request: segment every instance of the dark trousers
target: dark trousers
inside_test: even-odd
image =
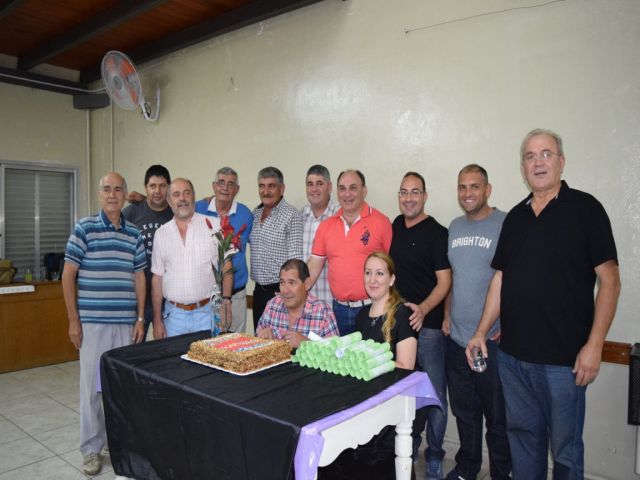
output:
[[[147,299],[145,303],[144,314],[144,336],[141,342],[145,342],[147,337],[149,328],[152,323],[153,318],[153,314],[152,305],[150,297],[150,293],[147,294]],[[163,297],[162,304],[162,313],[164,313],[164,306],[165,300]]]
[[[450,407],[455,417],[460,441],[460,447],[455,457],[456,463],[456,473],[467,479],[475,479],[482,465],[482,449],[483,415],[486,420],[487,431],[486,436],[490,465],[490,474],[492,479],[508,479],[511,471],[511,455],[506,430],[506,419],[504,398],[498,373],[498,343],[491,341],[486,341],[489,354],[487,360],[487,369],[481,373],[472,372],[467,362],[464,349],[449,337],[446,352],[446,368]]]
[[[256,283],[253,293],[253,305],[252,310],[254,329],[256,333],[259,320],[262,315],[269,300],[274,297],[277,292],[279,292],[279,283],[264,285]]]

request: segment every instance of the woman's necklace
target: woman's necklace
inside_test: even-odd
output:
[[[374,327],[379,319],[383,318],[385,316],[383,315],[385,314],[374,317],[370,317],[371,321],[371,327]]]
[[[371,327],[374,327],[379,319],[383,318],[385,314],[384,311],[384,302],[380,303],[381,302],[373,302],[370,308],[369,313],[371,321]],[[375,310],[376,314],[377,312],[381,312],[379,315],[375,316],[371,315]]]

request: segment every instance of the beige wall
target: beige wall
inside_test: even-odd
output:
[[[640,172],[640,93],[637,49],[640,42],[640,2],[633,0],[569,0],[539,7],[515,9],[546,2],[499,0],[472,1],[372,0],[326,1],[187,49],[139,68],[149,92],[157,82],[163,95],[159,122],[146,122],[140,113],[108,108],[91,113],[92,185],[112,166],[125,175],[131,187],[141,187],[145,169],[152,163],[164,163],[174,175],[192,178],[199,197],[208,194],[215,169],[228,164],[239,170],[242,188],[238,198],[252,207],[258,202],[255,175],[261,167],[271,164],[284,170],[288,201],[300,206],[304,203],[303,174],[311,163],[324,163],[335,174],[347,167],[360,168],[367,176],[370,202],[391,217],[397,214],[395,195],[403,172],[410,169],[421,171],[428,180],[428,211],[446,226],[459,213],[455,193],[456,172],[466,163],[479,162],[487,168],[494,187],[492,204],[507,210],[528,193],[519,173],[518,152],[520,140],[528,130],[540,126],[556,130],[564,136],[567,161],[564,176],[571,186],[593,193],[609,211],[618,245],[623,287],[619,310],[608,339],[629,342],[639,341],[635,292],[640,290],[639,242],[640,238],[640,201],[635,188]],[[81,166],[84,160],[84,114],[71,110],[69,97],[0,84],[0,109],[10,115],[0,115],[0,158],[25,160],[50,159]],[[600,378],[589,388],[585,432],[587,473],[592,477],[632,479],[635,430],[626,425],[627,368],[604,364]],[[451,417],[447,438],[455,443],[455,425]],[[410,32],[404,31],[444,23]]]
[[[88,211],[88,205],[86,189],[86,177],[88,153],[86,140],[88,116],[85,111],[74,110],[70,96],[18,86],[0,83],[0,161],[37,162],[55,166],[70,166],[78,168],[79,197],[78,206],[78,216],[84,216]]]

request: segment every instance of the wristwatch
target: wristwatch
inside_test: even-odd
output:
[[[225,300],[229,300],[230,302],[232,301],[232,297],[230,296],[222,296],[222,299]]]
[[[144,318],[142,317],[137,317],[137,322],[142,322],[140,323],[144,322]]]

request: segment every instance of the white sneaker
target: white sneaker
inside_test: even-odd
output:
[[[83,462],[83,471],[86,475],[93,476],[100,472],[102,465],[101,459],[97,453],[91,453],[84,457]]]

